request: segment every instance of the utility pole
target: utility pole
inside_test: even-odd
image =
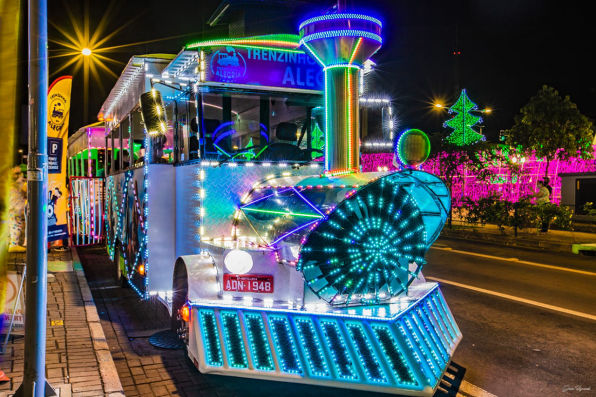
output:
[[[46,324],[47,288],[47,194],[47,112],[48,66],[47,37],[47,0],[28,0],[28,100],[29,122],[29,153],[27,165],[28,197],[27,228],[27,263],[24,370],[23,382],[15,395],[26,397],[56,396],[54,390],[47,384],[45,374]]]

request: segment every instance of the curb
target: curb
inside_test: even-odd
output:
[[[104,389],[105,395],[112,397],[124,397],[123,388],[101,325],[97,310],[89,287],[81,263],[76,247],[71,246],[73,269],[77,276],[82,298],[84,302],[87,321],[88,322],[95,352]]]

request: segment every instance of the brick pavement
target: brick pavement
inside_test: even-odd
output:
[[[126,396],[186,396],[209,397],[302,397],[306,396],[329,397],[382,397],[386,394],[373,393],[334,388],[215,375],[207,375],[199,373],[186,357],[184,350],[166,350],[153,347],[148,342],[148,337],[158,330],[166,329],[169,325],[168,311],[161,303],[142,301],[131,288],[120,288],[115,279],[115,268],[105,253],[105,248],[91,247],[80,250],[81,259],[109,346]]]
[[[49,269],[48,286],[46,357],[46,376],[49,383],[59,392],[60,396],[87,396],[122,395],[122,388],[115,372],[102,329],[82,270],[73,269],[71,252],[51,252],[48,256]],[[0,385],[0,397],[11,396],[22,382],[24,351],[24,337],[15,336],[8,344],[5,352],[0,357],[0,367],[12,380]],[[11,253],[9,257],[9,269],[22,268],[21,264],[25,262],[25,253]]]

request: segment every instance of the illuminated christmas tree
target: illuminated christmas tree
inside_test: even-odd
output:
[[[465,89],[463,89],[456,103],[449,109],[449,113],[457,115],[451,119],[444,122],[443,126],[453,129],[451,133],[446,139],[449,143],[460,146],[464,146],[472,144],[485,139],[485,136],[475,131],[472,127],[481,122],[482,122],[482,118],[471,113],[471,112],[479,109],[476,104],[470,100]]]

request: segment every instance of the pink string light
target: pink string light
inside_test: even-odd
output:
[[[533,194],[538,190],[537,183],[544,179],[545,172],[547,163],[545,159],[538,159],[533,155],[518,162],[519,171],[514,172],[505,164],[494,165],[489,167],[491,175],[488,182],[480,179],[471,171],[462,165],[458,167],[453,183],[452,189],[453,205],[460,206],[464,196],[475,200],[497,194],[505,200],[517,202],[521,197]],[[552,189],[551,202],[559,204],[561,200],[561,178],[558,174],[569,173],[577,173],[596,172],[596,146],[594,146],[594,158],[586,160],[574,157],[564,160],[555,159],[550,161],[548,175]],[[386,167],[390,170],[397,170],[393,163],[394,153],[363,153],[361,157],[362,171],[367,172],[374,172],[381,168]],[[435,156],[422,165],[421,170],[440,176],[440,156]]]

